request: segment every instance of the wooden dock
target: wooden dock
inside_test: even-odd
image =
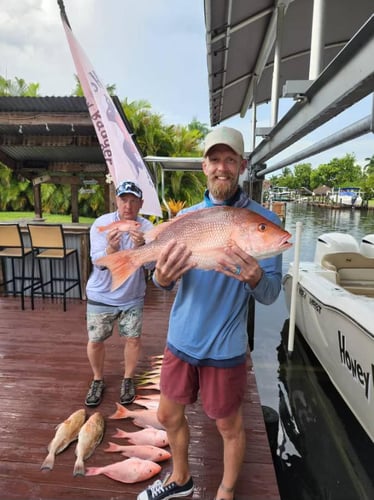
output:
[[[29,299],[26,299],[26,311],[21,311],[19,298],[0,297],[0,414],[1,428],[0,451],[0,499],[42,500],[88,499],[95,500],[134,500],[137,494],[156,478],[141,483],[126,484],[112,480],[103,475],[88,477],[73,477],[73,466],[75,461],[74,444],[56,457],[53,471],[41,471],[40,467],[47,453],[46,447],[54,435],[56,426],[74,411],[85,407],[83,403],[91,376],[86,354],[85,302],[78,299],[71,299],[64,314],[61,302],[37,299],[34,312],[30,308]],[[247,439],[245,460],[236,490],[236,500],[280,500],[279,493],[253,369],[252,364],[248,373],[249,391],[244,405]],[[191,442],[190,449],[191,469],[195,484],[194,500],[213,500],[222,473],[221,442],[213,422],[206,417],[199,402],[187,411],[191,429]],[[139,430],[130,419],[112,420],[106,418],[115,411],[115,404],[119,398],[119,389],[122,373],[122,350],[117,331],[107,342],[106,371],[106,390],[103,403],[98,408],[105,417],[106,425],[104,440],[86,462],[86,466],[102,466],[126,458],[119,454],[104,452],[108,441],[126,445],[126,441],[112,437],[117,428],[132,431]],[[151,369],[150,356],[162,354],[173,293],[157,290],[150,281],[147,291],[143,330],[143,352],[138,374]],[[170,470],[170,461],[162,462],[161,478]],[[87,416],[97,410],[87,409]],[[129,409],[140,408],[134,404]]]

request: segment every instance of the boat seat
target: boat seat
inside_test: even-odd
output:
[[[367,257],[355,252],[339,252],[327,254],[323,257],[321,263],[324,268],[335,271],[336,275],[336,283],[352,293],[361,295],[374,296],[374,258]]]

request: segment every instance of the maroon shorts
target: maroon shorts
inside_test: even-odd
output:
[[[164,352],[160,384],[161,392],[169,399],[178,403],[186,405],[194,403],[197,399],[199,391],[203,407],[205,412],[210,418],[215,419],[225,418],[236,412],[241,405],[247,388],[247,369],[246,362],[231,368],[220,368],[205,366],[193,366],[175,356],[166,348]]]

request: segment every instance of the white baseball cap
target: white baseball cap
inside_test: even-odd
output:
[[[208,134],[205,139],[204,153],[204,157],[206,156],[210,148],[216,145],[220,144],[224,144],[228,146],[239,155],[244,158],[244,142],[243,137],[241,132],[236,129],[228,127],[223,126],[215,129]]]

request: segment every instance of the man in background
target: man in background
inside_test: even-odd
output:
[[[92,407],[97,406],[101,403],[105,386],[104,379],[105,341],[112,335],[115,322],[117,322],[120,337],[123,341],[124,371],[120,389],[120,403],[124,405],[129,404],[134,400],[136,395],[135,391],[134,376],[141,349],[141,336],[144,299],[146,288],[145,272],[142,266],[116,290],[111,290],[112,281],[110,270],[93,265],[93,271],[88,280],[86,289],[87,301],[87,328],[88,334],[87,355],[93,374],[93,378],[85,400],[86,405]],[[153,227],[152,222],[138,215],[143,203],[143,196],[142,191],[134,181],[124,181],[116,188],[116,198],[117,210],[99,217],[93,224],[90,231],[91,258],[93,263],[99,258],[123,250],[133,248],[144,244],[144,233]],[[125,221],[135,221],[139,224],[137,228],[124,231]],[[108,226],[107,231],[98,231],[99,226]]]

